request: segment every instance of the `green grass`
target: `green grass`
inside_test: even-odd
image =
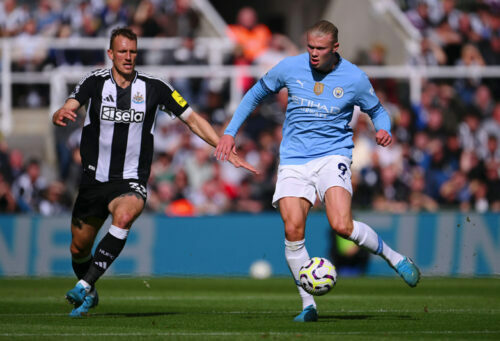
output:
[[[463,279],[435,278],[424,278],[417,288],[410,289],[399,278],[341,278],[332,292],[316,300],[320,316],[318,323],[293,323],[293,317],[300,312],[300,301],[292,281],[287,278],[275,278],[267,280],[254,280],[242,278],[104,278],[98,282],[101,303],[88,317],[76,319],[66,316],[72,308],[63,298],[65,292],[74,285],[75,280],[68,278],[32,279],[0,279],[0,340],[22,340],[26,339],[47,340],[121,340],[125,339],[142,340],[186,339],[201,340],[329,340],[336,339],[347,340],[362,339],[423,340],[500,339],[500,278]]]

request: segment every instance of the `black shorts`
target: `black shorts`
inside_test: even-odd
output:
[[[118,180],[120,181],[115,181],[103,183],[81,184],[79,190],[73,210],[72,217],[78,219],[85,221],[89,217],[102,219],[103,221],[106,220],[109,214],[108,206],[111,201],[122,194],[131,193],[137,193],[145,202],[147,196],[146,185],[136,180]]]

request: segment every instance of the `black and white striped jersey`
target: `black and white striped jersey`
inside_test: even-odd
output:
[[[76,99],[81,105],[87,105],[87,112],[82,133],[80,148],[83,170],[87,178],[103,182],[126,179],[136,179],[146,182],[149,176],[153,154],[153,134],[156,115],[159,109],[177,117],[182,116],[184,120],[192,111],[188,104],[172,86],[158,78],[137,71],[134,79],[128,87],[124,89],[118,86],[114,80],[110,69],[100,69],[92,72],[82,79],[68,98]]]

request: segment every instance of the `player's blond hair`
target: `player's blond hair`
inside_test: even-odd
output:
[[[331,35],[334,44],[338,42],[338,28],[332,23],[326,20],[321,20],[317,22],[307,30],[308,35],[309,34],[313,34],[314,33],[322,35]]]

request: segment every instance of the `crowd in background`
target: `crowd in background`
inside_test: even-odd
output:
[[[477,78],[424,80],[420,103],[409,102],[407,84],[391,79],[372,79],[373,86],[392,119],[394,144],[387,148],[376,147],[372,123],[366,115],[356,111],[352,123],[355,145],[352,168],[353,208],[392,212],[421,211],[433,212],[439,209],[459,209],[463,211],[500,211],[500,83],[498,79],[483,79]],[[155,155],[148,187],[147,211],[178,216],[247,212],[256,213],[272,209],[271,200],[274,189],[282,124],[287,104],[287,94],[284,90],[265,100],[248,119],[237,136],[238,153],[259,169],[260,175],[254,175],[213,159],[213,149],[190,132],[181,121],[160,113],[155,127]],[[193,65],[207,63],[205,51],[198,49],[194,40],[199,29],[200,19],[188,0],[153,1],[142,0],[135,11],[129,11],[122,0],[53,1],[42,0],[32,9],[17,5],[15,0],[5,0],[0,6],[1,34],[21,40],[28,35],[40,37],[108,36],[109,30],[118,25],[129,25],[142,37],[180,36],[184,38],[182,46],[167,54],[143,53],[139,63],[168,65],[177,64]],[[408,63],[432,65],[500,65],[500,8],[497,1],[479,1],[460,6],[453,0],[398,1],[411,22],[422,34],[422,53]],[[0,145],[0,212],[38,212],[49,215],[70,211],[80,175],[79,137],[82,119],[70,128],[55,130],[59,165],[57,180],[47,180],[40,171],[43,161],[34,159],[24,160],[21,150],[11,150],[5,143]],[[288,55],[293,55],[305,50],[260,21],[255,10],[247,7],[240,10],[234,23],[229,25],[227,34],[235,43],[234,52],[226,58],[226,63],[236,65],[259,65],[269,68]],[[221,134],[232,114],[228,110],[229,94],[228,83],[201,77],[169,80],[198,112],[205,116]],[[104,62],[102,53],[47,50],[41,57],[37,48],[23,46],[22,58],[13,59],[16,70],[36,70],[66,64],[98,65]],[[377,43],[352,61],[362,65],[385,65],[385,47]],[[44,105],[47,99],[43,92],[31,97],[32,89],[17,92],[18,105]],[[256,80],[242,75],[238,85],[246,92]],[[322,209],[317,202],[314,209]]]

